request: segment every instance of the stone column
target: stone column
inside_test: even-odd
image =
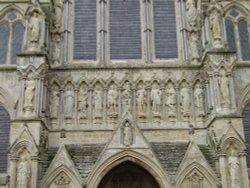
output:
[[[10,183],[9,188],[16,188],[16,174],[17,170],[16,172],[17,167],[18,157],[14,156],[10,156],[10,165],[9,169]]]
[[[220,169],[221,179],[222,187],[224,188],[228,188],[228,183],[229,179],[228,181],[227,170],[226,172],[227,168],[226,159],[226,154],[219,154],[219,163]]]
[[[35,188],[37,187],[38,171],[38,157],[36,156],[32,156],[31,159],[31,188]]]
[[[241,186],[244,186],[241,188],[249,188],[249,183],[248,172],[246,160],[246,154],[245,152],[241,152],[240,154],[239,152],[239,159],[241,166],[240,165],[242,174]]]

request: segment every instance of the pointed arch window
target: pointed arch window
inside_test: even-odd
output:
[[[247,148],[247,165],[249,169],[250,167],[250,102],[248,102],[248,103],[245,107],[243,111],[243,120],[244,132]]]
[[[239,11],[235,9],[228,11],[225,21],[226,34],[226,38],[229,49],[234,50],[236,51],[240,60],[250,60],[250,41],[249,39],[250,35],[249,25],[245,19],[243,18],[246,16]]]
[[[10,118],[9,114],[4,107],[0,106],[0,173],[6,173],[7,169],[7,159],[8,151],[9,141],[10,123]]]
[[[16,55],[21,51],[23,43],[25,27],[24,27],[21,15],[17,13],[13,12],[8,12],[0,21],[0,64],[16,64]]]

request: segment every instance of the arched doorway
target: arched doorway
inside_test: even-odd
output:
[[[132,162],[126,161],[117,166],[107,173],[100,183],[98,187],[99,188],[161,188],[151,174],[141,167]]]

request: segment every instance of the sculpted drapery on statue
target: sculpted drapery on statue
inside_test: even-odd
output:
[[[26,80],[25,84],[24,99],[24,110],[26,111],[29,110],[27,111],[32,111],[34,110],[34,106],[35,90],[35,80],[31,79],[30,80]]]
[[[221,69],[220,74],[219,85],[220,93],[221,103],[222,107],[226,107],[225,108],[229,107],[231,103],[230,102],[229,84],[229,82],[228,78],[226,74],[226,71],[223,69]]]
[[[166,105],[167,109],[168,117],[175,117],[176,115],[176,92],[172,83],[168,83],[167,85],[166,92]]]
[[[53,88],[51,92],[50,99],[50,117],[52,118],[56,118],[58,117],[59,101],[59,91],[55,88]]]
[[[66,89],[65,94],[65,107],[64,105],[65,113],[65,118],[71,118],[73,117],[74,107],[74,92],[73,88],[68,86]]]
[[[133,141],[133,133],[132,128],[129,122],[127,120],[123,128],[123,143],[126,147],[130,147],[128,146],[132,145]]]
[[[54,13],[53,24],[56,29],[61,29],[62,25],[63,11],[63,1],[61,0],[56,0],[52,1],[54,2]]]
[[[239,188],[241,187],[240,180],[240,165],[237,153],[235,150],[232,150],[229,157],[228,158],[228,162],[230,174],[231,182],[231,188]]]
[[[26,157],[22,156],[21,155],[19,166],[18,164],[17,171],[17,188],[28,188],[28,184],[30,179],[31,172],[30,165]]]
[[[161,111],[161,95],[162,93],[160,89],[158,84],[156,83],[154,83],[152,87],[151,93],[151,97],[152,111],[153,115],[159,115]]]
[[[88,95],[87,91],[88,92],[86,87],[83,86],[81,87],[80,88],[78,96],[78,119],[82,119],[83,117],[83,119],[87,118],[87,105]]]
[[[197,7],[198,6],[196,0],[187,0],[186,3],[186,10],[187,22],[187,26],[189,31],[198,31],[200,28],[200,15],[198,10]]]
[[[41,32],[41,17],[38,10],[34,9],[33,12],[30,13],[30,16],[28,24],[28,49],[35,50],[37,50],[39,48]]]
[[[117,107],[118,93],[115,85],[113,84],[112,84],[109,89],[108,92],[108,110],[110,115],[118,114],[117,113]]]
[[[97,119],[98,118],[102,117],[102,113],[103,101],[103,92],[101,87],[99,86],[95,88],[93,99],[94,99],[94,115]]]
[[[184,117],[185,116],[189,116],[190,110],[190,91],[188,87],[188,84],[185,82],[183,82],[182,87],[180,91],[181,99],[181,111]]]
[[[124,91],[123,89],[122,96],[122,102],[123,114],[129,112],[131,112],[132,106],[131,108],[132,104],[132,93],[130,83],[127,81],[126,81],[123,87]]]
[[[204,95],[203,90],[201,87],[201,84],[199,82],[195,85],[194,92],[194,104],[196,108],[195,107],[196,111],[196,116],[200,117],[205,115],[204,110],[204,101],[203,96],[204,98],[203,93]]]
[[[138,87],[138,90],[136,95],[137,97],[137,108],[139,117],[145,117],[146,113],[147,104],[146,101],[147,101],[146,98],[147,94],[145,89],[144,88],[142,84],[141,83]]]

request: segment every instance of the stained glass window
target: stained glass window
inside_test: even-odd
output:
[[[9,28],[7,24],[1,24],[0,27],[0,64],[6,64],[7,56],[8,47],[9,35]]]
[[[249,40],[248,25],[246,21],[244,20],[240,20],[238,23],[239,36],[240,40],[241,51],[242,59],[245,60],[250,60],[250,51]]]
[[[16,56],[18,52],[19,54],[20,50],[21,52],[23,39],[24,31],[24,26],[20,23],[18,23],[14,25],[13,30],[12,48],[11,61],[12,64],[16,64]]]

